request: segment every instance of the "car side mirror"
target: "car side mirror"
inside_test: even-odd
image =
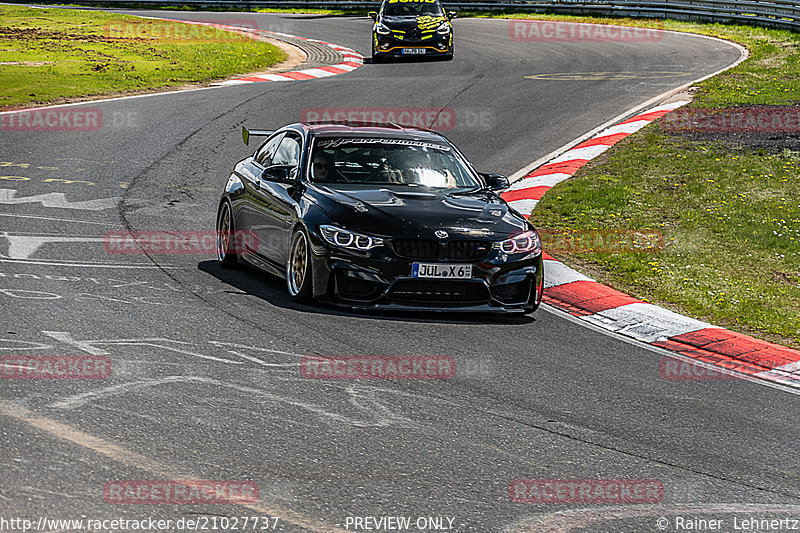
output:
[[[373,20],[375,21],[377,18],[378,13],[375,11],[369,11],[367,15]]]
[[[275,165],[266,168],[263,172],[261,177],[265,180],[280,183],[294,183],[294,179],[290,177],[290,172],[297,167],[293,165]]]
[[[487,186],[491,190],[496,191],[505,189],[509,187],[510,183],[507,177],[499,174],[489,173],[478,173],[484,180]]]
[[[457,17],[458,13],[455,11],[449,11],[448,10],[447,15],[449,19],[453,19]]]

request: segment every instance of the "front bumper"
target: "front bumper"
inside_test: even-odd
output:
[[[396,36],[392,34],[387,35],[373,34],[373,55],[384,57],[440,56],[453,54],[453,33],[443,35],[435,33],[429,36],[425,36],[415,39],[404,38],[400,39]],[[425,53],[411,54],[403,51],[410,50],[423,50]]]
[[[477,261],[459,260],[414,260],[397,257],[388,249],[359,254],[330,248],[321,242],[314,247],[314,278],[315,295],[319,300],[355,309],[443,311],[452,312],[460,311],[506,313],[532,312],[540,305],[543,285],[543,255],[518,254],[511,258],[494,249],[488,256]],[[411,276],[413,262],[448,264],[473,264],[473,273],[470,279],[416,278]]]

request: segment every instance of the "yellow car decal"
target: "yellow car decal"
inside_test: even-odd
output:
[[[446,17],[442,16],[437,16],[425,15],[417,17],[417,25],[420,30],[435,30],[441,23],[447,21]]]

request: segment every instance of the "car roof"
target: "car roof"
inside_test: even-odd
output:
[[[371,137],[384,136],[395,138],[403,138],[448,143],[447,139],[442,135],[434,131],[409,126],[387,123],[372,124],[355,122],[305,122],[298,124],[305,130],[316,135],[330,135],[367,136]]]

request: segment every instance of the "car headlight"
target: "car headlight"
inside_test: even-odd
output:
[[[451,26],[449,22],[445,21],[438,26],[437,31],[438,34],[446,34],[450,33],[451,29]]]
[[[541,241],[538,234],[535,230],[530,230],[505,240],[493,243],[493,248],[504,252],[508,254],[527,253],[532,253],[537,254],[541,252]]]
[[[391,33],[391,30],[384,24],[379,22],[375,24],[375,32],[381,35],[387,35]]]
[[[363,251],[367,251],[379,246],[383,245],[383,239],[378,237],[371,236],[343,229],[332,225],[321,225],[320,230],[321,234],[326,241],[333,246],[354,250]]]

